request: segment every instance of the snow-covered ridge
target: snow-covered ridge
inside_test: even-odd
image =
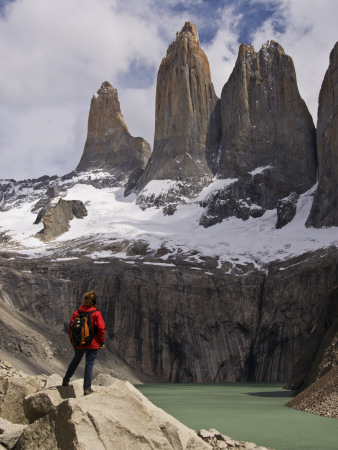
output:
[[[77,183],[69,187],[63,198],[67,200],[81,200],[86,206],[88,214],[85,218],[72,220],[70,230],[55,240],[47,244],[34,237],[43,225],[34,225],[36,213],[31,212],[36,202],[27,200],[15,208],[0,212],[0,233],[11,239],[0,243],[0,251],[15,250],[33,256],[52,256],[55,251],[59,252],[58,257],[62,257],[60,250],[68,248],[64,257],[80,257],[85,254],[100,262],[115,258],[128,260],[126,247],[119,243],[141,241],[153,253],[164,246],[168,251],[158,260],[170,264],[169,257],[176,254],[186,255],[186,259],[193,264],[205,256],[218,258],[220,264],[226,261],[234,265],[251,263],[258,268],[272,260],[282,259],[338,244],[337,228],[326,228],[320,229],[306,228],[304,224],[309,214],[313,198],[313,189],[300,196],[296,215],[290,224],[281,229],[276,229],[276,210],[269,210],[261,217],[245,220],[230,218],[207,229],[198,224],[203,210],[199,203],[217,189],[222,189],[236,180],[215,180],[196,197],[178,205],[174,215],[164,216],[161,208],[152,207],[143,210],[136,204],[136,195],[132,194],[125,198],[123,187],[112,187],[98,188],[90,184]],[[174,185],[167,180],[157,181],[150,186],[148,191],[165,192]],[[81,249],[76,245],[81,243]]]

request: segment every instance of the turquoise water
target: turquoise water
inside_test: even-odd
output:
[[[230,383],[228,384],[145,384],[137,387],[150,401],[176,418],[190,428],[197,430],[214,428],[236,440],[243,440],[279,450],[338,450],[338,420],[300,411],[294,410],[284,406],[292,396],[292,392],[282,389],[282,384],[258,383]]]

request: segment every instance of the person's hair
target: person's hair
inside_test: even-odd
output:
[[[90,291],[84,294],[83,297],[83,305],[88,306],[92,306],[96,305],[96,295],[94,291],[92,290],[90,290]]]

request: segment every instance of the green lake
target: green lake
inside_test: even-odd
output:
[[[226,384],[148,384],[136,386],[148,399],[186,425],[194,430],[215,428],[222,433],[236,440],[248,441],[278,450],[338,450],[338,420],[300,411],[294,410],[284,406],[292,396],[291,392],[283,389],[281,384],[261,383],[228,383]]]

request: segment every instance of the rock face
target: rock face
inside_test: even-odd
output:
[[[257,54],[251,46],[241,45],[235,67],[223,89],[221,98],[222,142],[219,158],[218,178],[233,178],[235,182],[211,202],[206,212],[206,216],[211,216],[211,224],[231,215],[242,218],[247,215],[240,210],[249,208],[248,218],[252,209],[254,218],[258,207],[263,210],[276,208],[277,201],[288,196],[292,192],[299,194],[306,191],[316,183],[316,155],[315,130],[311,116],[298,91],[295,72],[292,60],[276,42],[270,40]]]
[[[148,165],[138,184],[138,190],[142,189],[151,180],[162,180],[166,179],[181,180],[193,184],[203,185],[203,179],[208,179],[212,174],[220,138],[220,120],[219,101],[215,94],[211,79],[209,64],[206,56],[200,46],[196,25],[188,21],[177,35],[176,39],[168,48],[166,57],[162,61],[158,72],[156,98],[156,112],[154,149]]]
[[[61,235],[70,229],[69,222],[72,218],[82,219],[87,215],[87,211],[82,201],[78,200],[74,200],[68,201],[63,199],[59,199],[58,203],[54,206],[47,209],[43,216],[43,222],[44,228],[35,236],[44,241],[49,241]]]
[[[97,264],[85,259],[59,262],[17,261],[4,260],[0,267],[1,298],[19,309],[28,310],[36,317],[52,324],[64,324],[76,308],[83,293],[92,287],[97,294],[100,308],[107,325],[107,342],[120,358],[136,370],[162,380],[174,382],[275,381],[284,382],[290,378],[292,367],[300,356],[328,301],[327,295],[338,283],[336,267],[338,259],[337,249],[320,252],[269,265],[267,274],[249,266],[236,273],[229,273],[229,265],[217,269],[218,261],[208,260],[193,269],[178,258],[170,260],[171,267],[156,266],[156,260],[144,255],[142,261],[130,264],[114,260],[106,264]]]
[[[319,97],[317,133],[318,159],[318,186],[315,196],[311,212],[306,224],[307,226],[320,227],[338,226],[338,41],[334,47],[330,55],[330,64],[323,81]]]
[[[87,171],[101,169],[111,173],[115,176],[118,181],[125,181],[134,170],[142,170],[145,166],[151,153],[150,145],[143,139],[139,137],[135,138],[130,135],[126,124],[120,109],[117,90],[107,82],[104,82],[101,87],[93,97],[91,103],[88,121],[88,133],[82,157],[77,167],[76,171]]]
[[[292,373],[286,385],[287,388],[295,390],[303,390],[322,377],[329,371],[338,365],[338,287],[335,287],[330,293],[325,307],[322,312],[316,325],[311,331],[311,334],[296,364],[293,366]]]
[[[299,195],[293,192],[286,198],[282,199],[277,202],[277,221],[276,228],[278,229],[283,227],[292,221],[296,213],[297,207],[297,203],[299,199]]]

